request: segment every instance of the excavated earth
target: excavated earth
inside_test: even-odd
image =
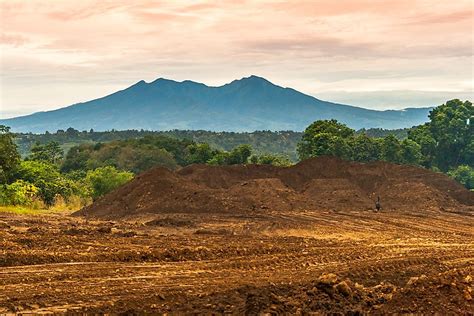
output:
[[[354,314],[407,314],[472,315],[474,310],[474,231],[473,194],[443,175],[416,168],[383,163],[359,164],[327,158],[305,161],[289,169],[264,166],[243,166],[221,167],[192,166],[173,172],[157,168],[138,176],[135,180],[72,216],[62,213],[31,215],[0,214],[0,314],[82,313],[137,314]],[[377,194],[381,197],[383,210],[378,213],[372,210]]]
[[[263,165],[216,166],[200,165],[193,165],[174,172],[164,168],[157,168],[140,175],[133,181],[77,213],[81,215],[105,219],[129,218],[144,214],[185,213],[221,213],[257,214],[263,212],[267,209],[279,211],[326,210],[344,211],[367,210],[373,209],[376,198],[380,196],[383,208],[388,211],[407,210],[460,210],[474,206],[474,194],[445,175],[416,167],[380,162],[366,164],[344,161],[336,158],[322,157],[307,160],[291,167],[286,168]]]

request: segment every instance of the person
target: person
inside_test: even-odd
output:
[[[375,203],[375,207],[377,212],[380,211],[381,207],[380,200],[380,195],[379,197],[378,195],[377,200]]]

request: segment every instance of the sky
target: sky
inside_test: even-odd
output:
[[[439,105],[452,98],[473,100],[474,44],[473,0],[295,0],[288,1],[246,0],[227,1],[93,0],[0,0],[0,119],[58,108],[104,96],[143,80],[149,82],[161,77],[177,80],[195,80],[215,87],[252,74],[263,77],[281,86],[290,87],[321,99],[375,109],[394,109]]]

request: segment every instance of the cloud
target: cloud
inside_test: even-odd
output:
[[[447,101],[452,99],[473,100],[474,96],[473,91],[424,91],[402,90],[393,90],[389,91],[334,91],[316,94],[317,98],[325,99],[345,104],[349,104],[374,109],[403,109],[409,107],[428,107],[437,106],[443,104]]]
[[[122,88],[142,79],[149,80],[159,77],[168,77],[181,80],[190,79],[211,84],[222,84],[239,77],[255,74],[267,77],[275,82],[307,92],[374,90],[466,90],[466,82],[472,81],[473,54],[472,0],[441,1],[421,0],[337,0],[302,0],[282,1],[262,0],[223,1],[156,0],[50,1],[36,0],[22,1],[0,1],[1,21],[1,90],[0,105],[10,107],[16,104],[62,104],[66,101],[96,97],[100,89]],[[68,83],[67,98],[56,93],[62,83]]]
[[[20,34],[4,33],[0,33],[0,45],[7,45],[17,47],[24,45],[29,42],[28,38],[27,37]]]
[[[435,24],[458,23],[462,23],[466,22],[470,24],[472,23],[473,15],[473,11],[471,7],[471,10],[465,10],[454,12],[449,13],[427,14],[410,18],[410,21],[406,23],[409,24],[428,25]]]
[[[243,50],[248,50],[265,53],[286,52],[298,52],[305,53],[309,52],[313,55],[322,56],[363,56],[370,57],[376,53],[376,45],[373,43],[367,43],[346,41],[336,38],[326,37],[320,36],[322,37],[313,37],[297,39],[286,38],[262,40],[256,41],[245,42],[243,46]]]
[[[51,12],[47,12],[47,16],[52,19],[64,21],[79,20],[86,19],[93,16],[101,15],[109,13],[119,9],[125,9],[131,5],[125,2],[121,1],[107,1],[103,0],[101,1],[96,1],[92,2],[88,1],[77,3],[77,2],[72,5],[68,5],[66,9],[52,9]]]

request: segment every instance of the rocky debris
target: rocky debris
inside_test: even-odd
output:
[[[287,285],[283,286],[271,285],[264,288],[247,288],[241,291],[246,293],[245,314],[310,314],[316,312],[320,313],[343,314],[363,314],[370,310],[377,310],[387,302],[391,300],[396,289],[394,285],[386,283],[382,283],[373,287],[365,287],[348,279],[342,280],[335,274],[324,274],[311,283],[306,285],[294,286]]]
[[[474,283],[470,274],[468,271],[453,269],[434,276],[428,276],[424,275],[410,278],[405,287],[396,292],[390,302],[383,306],[383,311],[394,313],[405,313],[422,312],[432,314],[439,310],[450,311],[457,314],[463,314],[467,311],[474,311],[474,305],[472,302],[472,291]]]

